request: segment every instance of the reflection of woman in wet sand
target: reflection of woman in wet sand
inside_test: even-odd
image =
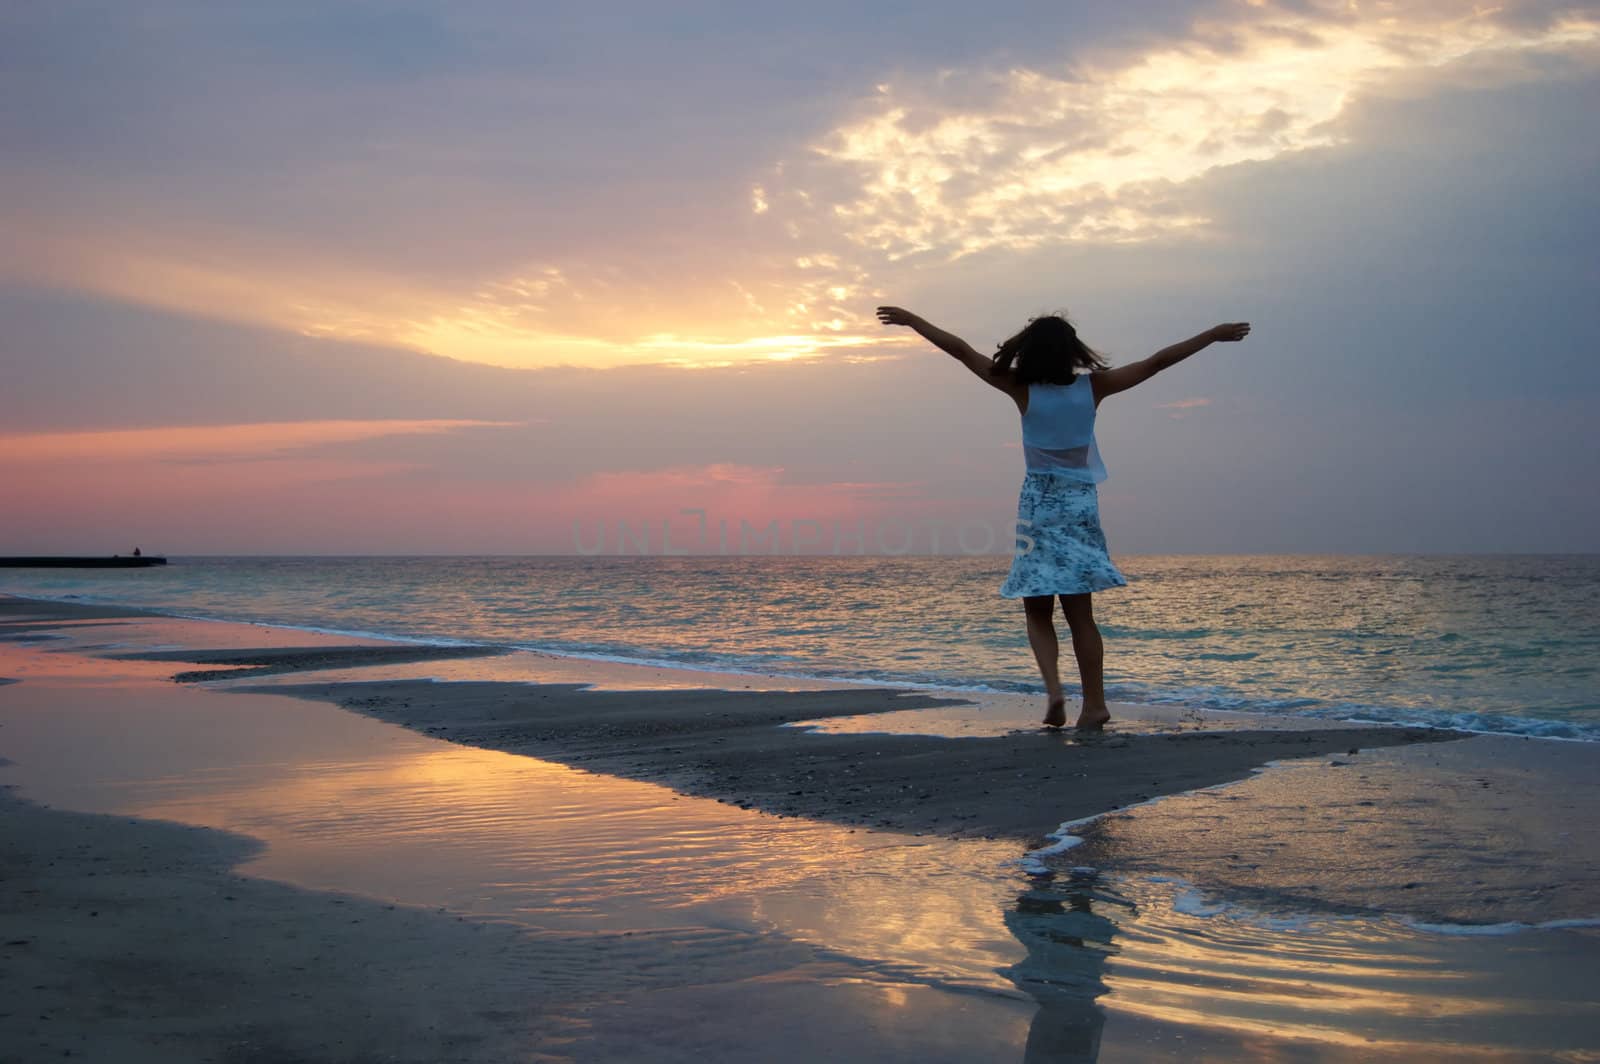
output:
[[[1088,1064],[1098,1059],[1105,1016],[1095,1000],[1108,991],[1102,977],[1106,959],[1111,953],[1115,923],[1094,911],[1094,898],[1107,905],[1115,900],[1101,889],[1094,874],[1076,875],[1063,887],[1043,884],[1020,895],[1015,907],[1005,914],[1006,925],[1028,952],[1024,959],[1002,973],[1038,1002],[1026,1045],[1024,1064],[1048,1062],[1077,1062]]]
[[[1074,327],[1060,316],[1038,317],[1000,346],[993,358],[981,355],[965,341],[900,308],[885,305],[876,312],[882,323],[909,327],[959,360],[984,382],[1012,397],[1021,414],[1026,471],[1018,509],[1018,549],[1001,595],[1023,600],[1028,636],[1046,687],[1048,701],[1044,724],[1056,728],[1066,724],[1065,700],[1058,673],[1059,646],[1053,619],[1055,599],[1059,596],[1071,633],[1082,685],[1083,704],[1076,727],[1099,730],[1110,718],[1103,690],[1103,645],[1092,611],[1092,592],[1125,585],[1126,580],[1110,560],[1098,517],[1097,483],[1106,477],[1093,436],[1097,405],[1108,396],[1125,391],[1215,342],[1243,340],[1251,328],[1246,323],[1222,324],[1129,365],[1109,369],[1101,357],[1079,339]]]

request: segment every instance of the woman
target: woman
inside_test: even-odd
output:
[[[1066,723],[1065,700],[1058,674],[1059,646],[1053,620],[1055,598],[1059,596],[1071,633],[1082,686],[1083,705],[1075,726],[1081,730],[1100,730],[1110,719],[1103,688],[1103,643],[1093,617],[1092,593],[1127,584],[1109,557],[1099,521],[1096,484],[1106,476],[1093,435],[1097,405],[1108,396],[1131,388],[1215,342],[1241,341],[1251,330],[1247,323],[1222,324],[1129,365],[1113,368],[1078,338],[1075,328],[1061,316],[1038,317],[1001,345],[993,358],[982,356],[964,340],[903,309],[886,305],[876,311],[882,324],[907,326],[960,361],[984,382],[1012,397],[1021,414],[1026,470],[1018,508],[1019,546],[1001,596],[1023,600],[1028,638],[1043,678],[1048,700],[1043,724],[1057,729]]]

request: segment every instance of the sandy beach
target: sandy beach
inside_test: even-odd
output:
[[[1485,936],[1424,930],[1582,922],[1600,913],[1590,747],[1387,727],[1277,725],[1123,710],[1130,723],[1098,737],[1004,728],[984,737],[870,732],[871,722],[928,713],[1021,718],[1032,704],[921,691],[676,674],[470,647],[429,647],[170,618],[124,609],[0,598],[0,756],[5,756],[3,1039],[8,1059],[294,1060],[907,1059],[1462,1059],[1587,1059],[1597,1013],[1561,976],[1593,961],[1592,930],[1550,927],[1519,948],[1540,970],[1494,1010],[1481,1003],[1520,965]],[[1338,1023],[1285,993],[1271,956],[1308,929],[1377,960],[1322,961]],[[1249,970],[1208,970],[1192,953],[1226,927],[1251,938]],[[1078,846],[1041,857],[1050,874],[1030,876],[1016,864],[1070,821],[1098,817]],[[1427,963],[1466,971],[1446,990],[1406,970]]]
[[[318,699],[459,743],[524,754],[614,775],[665,783],[676,790],[770,813],[904,832],[1007,838],[1032,848],[1063,822],[1156,798],[1239,779],[1267,762],[1445,739],[1438,732],[1385,728],[1083,736],[1039,730],[980,740],[869,733],[812,734],[779,725],[943,705],[948,699],[884,690],[761,691],[687,690],[665,692],[597,691],[576,685],[436,684],[425,681],[382,681],[359,684],[294,684],[255,689]]]
[[[98,1061],[230,1060],[249,1061],[390,1059],[491,1061],[517,1059],[541,980],[522,931],[507,925],[475,923],[356,896],[312,892],[231,872],[260,845],[240,836],[155,821],[51,810],[4,793],[0,801],[6,831],[0,834],[4,995],[1,1060],[15,1061],[71,1058]]]

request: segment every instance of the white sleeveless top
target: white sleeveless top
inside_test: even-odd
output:
[[[1094,438],[1095,408],[1092,382],[1088,373],[1079,373],[1070,385],[1036,383],[1029,385],[1027,409],[1022,416],[1022,437],[1027,471],[1051,474],[1091,483],[1101,482],[1108,477]]]

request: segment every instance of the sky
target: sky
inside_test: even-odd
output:
[[[22,2],[0,14],[0,552],[213,554],[1008,551],[1022,461],[1014,406],[925,342],[875,323],[876,304],[904,305],[988,351],[1036,314],[1065,311],[1113,364],[1130,361],[1224,321],[1251,321],[1247,342],[1215,346],[1100,408],[1101,511],[1113,552],[1576,552],[1600,550],[1600,196],[1600,3],[1268,0],[875,4],[410,2]]]

